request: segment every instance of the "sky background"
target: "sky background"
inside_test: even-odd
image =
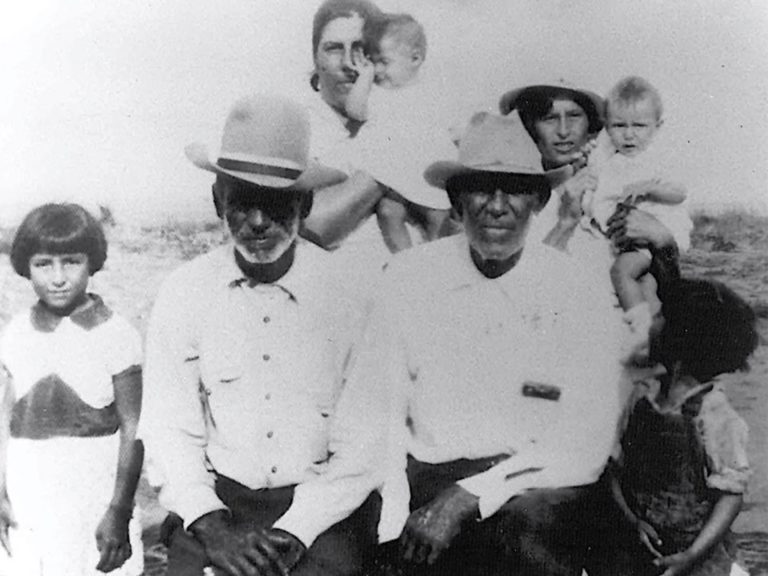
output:
[[[234,99],[251,92],[303,93],[311,70],[311,19],[319,1],[293,0],[66,0],[29,0],[2,3],[0,14],[0,224],[14,224],[30,206],[53,198],[108,205],[122,222],[211,217],[210,175],[193,167],[184,157],[183,146],[195,140],[216,144],[228,109]],[[424,23],[428,35],[427,78],[433,83],[447,124],[464,124],[474,110],[495,109],[500,95],[512,87],[561,78],[603,94],[621,77],[633,73],[646,77],[659,88],[665,105],[665,123],[658,143],[677,158],[694,206],[716,210],[733,206],[768,214],[768,3],[763,0],[686,0],[681,2],[621,0],[380,0],[384,10],[410,12]]]

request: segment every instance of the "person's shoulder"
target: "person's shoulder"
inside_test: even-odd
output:
[[[160,296],[172,299],[182,298],[187,302],[193,294],[204,293],[210,289],[212,284],[221,281],[222,272],[225,268],[226,259],[231,257],[232,245],[227,244],[215,248],[188,261],[183,263],[169,273],[162,283],[160,289]]]
[[[710,422],[722,425],[741,427],[746,427],[746,423],[743,419],[736,411],[731,404],[722,384],[716,383],[711,390],[703,395],[701,407],[699,413],[700,417]]]
[[[387,266],[386,274],[391,277],[400,276],[432,278],[439,276],[445,271],[451,272],[456,265],[464,260],[464,252],[467,248],[467,243],[462,233],[452,236],[421,244],[400,252],[394,255]]]
[[[0,348],[7,341],[12,339],[18,335],[32,330],[31,317],[31,308],[26,308],[22,310],[14,313],[6,325],[2,330],[2,334],[0,337]]]

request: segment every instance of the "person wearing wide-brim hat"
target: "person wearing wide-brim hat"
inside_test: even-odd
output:
[[[231,241],[179,267],[162,285],[149,322],[141,437],[145,440],[153,478],[161,485],[160,500],[173,514],[165,530],[169,548],[168,575],[201,576],[208,565],[218,574],[352,574],[358,569],[364,548],[372,545],[370,504],[357,510],[374,487],[362,484],[360,502],[350,506],[346,498],[357,494],[345,489],[325,490],[318,463],[327,461],[331,439],[330,419],[341,390],[345,359],[355,338],[359,306],[336,256],[298,237],[299,227],[311,208],[313,190],[335,183],[343,174],[309,161],[309,122],[304,108],[284,98],[258,95],[239,100],[230,111],[224,127],[220,151],[212,157],[201,144],[188,146],[185,152],[195,165],[215,174],[214,196],[218,213],[229,229]],[[366,461],[353,451],[356,444],[334,437],[337,465],[327,467],[332,474],[340,465],[345,472]]]
[[[499,107],[502,114],[517,113],[539,149],[542,165],[553,183],[552,198],[541,214],[531,234],[531,241],[542,241],[562,249],[567,249],[595,274],[608,280],[613,257],[603,234],[595,230],[586,222],[581,222],[583,198],[596,188],[599,174],[595,167],[594,157],[605,153],[596,143],[596,137],[602,128],[604,119],[604,100],[592,91],[561,79],[519,87],[505,92],[500,98]],[[647,246],[654,256],[654,266],[662,276],[675,275],[678,248],[673,233],[651,214],[641,209],[618,212],[610,218],[607,232],[610,239],[617,247],[631,244]],[[562,218],[567,213],[570,219]]]
[[[380,534],[380,562],[413,575],[486,576],[516,573],[532,576],[581,574],[599,478],[614,445],[620,411],[617,382],[622,325],[607,284],[589,274],[568,254],[527,238],[528,229],[551,192],[537,147],[515,113],[503,116],[479,112],[472,119],[459,144],[457,159],[436,161],[424,172],[427,182],[447,191],[464,224],[465,232],[399,253],[390,263],[347,385],[367,389],[368,412],[385,415],[388,443]]]

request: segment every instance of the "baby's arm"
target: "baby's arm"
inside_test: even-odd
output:
[[[659,203],[672,205],[681,203],[687,198],[687,189],[680,183],[658,179],[650,179],[632,183],[624,187],[623,191],[626,198],[631,198],[634,204],[643,201],[650,201]]]
[[[689,548],[679,553],[660,558],[654,561],[657,566],[667,568],[661,576],[673,576],[686,573],[691,566],[704,557],[707,552],[715,545],[722,540],[741,509],[743,498],[742,494],[721,492],[720,497],[716,503],[710,516],[698,536]]]
[[[349,93],[345,106],[345,111],[348,118],[361,122],[365,122],[368,118],[368,101],[374,77],[374,64],[366,57],[364,56],[356,60],[355,64],[358,75]]]

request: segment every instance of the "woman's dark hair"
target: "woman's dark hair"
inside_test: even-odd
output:
[[[717,375],[747,368],[747,360],[758,344],[755,315],[751,307],[731,289],[716,281],[697,279],[678,279],[664,290],[662,305],[663,326],[657,339],[652,341],[652,357],[668,366],[681,360],[683,372],[691,375],[701,382],[707,382]]]
[[[475,171],[450,177],[446,182],[445,188],[454,209],[461,215],[461,205],[460,198],[462,193],[476,190],[493,190],[500,189],[504,190],[525,191],[538,196],[542,207],[546,204],[551,194],[551,187],[548,180],[542,175],[513,174],[500,172],[489,172]]]
[[[91,214],[80,205],[72,203],[48,203],[35,208],[24,218],[15,235],[11,246],[10,257],[14,270],[20,275],[29,279],[29,263],[32,256],[39,253],[59,254],[70,253],[85,253],[88,257],[90,275],[102,269],[107,255],[107,243],[102,226]]]
[[[326,0],[318,9],[315,14],[313,20],[312,49],[313,58],[317,53],[319,42],[323,31],[328,23],[338,18],[348,18],[358,15],[366,22],[372,19],[376,19],[382,17],[382,12],[374,3],[367,0]]]
[[[551,109],[554,101],[560,99],[572,100],[582,108],[587,115],[589,123],[588,134],[596,134],[603,128],[602,111],[597,109],[591,99],[577,91],[565,88],[559,89],[547,86],[546,90],[539,90],[529,89],[520,94],[515,103],[524,126],[534,141],[538,141],[538,136],[535,129],[535,123],[545,117]]]

